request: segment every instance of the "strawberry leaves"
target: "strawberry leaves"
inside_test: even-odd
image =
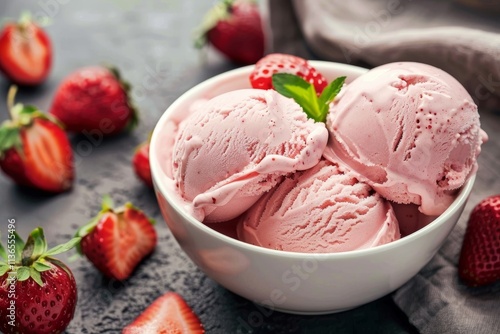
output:
[[[19,128],[10,126],[9,124],[4,126],[0,127],[0,159],[5,152],[11,148],[15,148],[19,153],[22,149],[22,143]]]
[[[323,91],[319,97],[313,85],[297,75],[286,73],[275,73],[272,77],[273,86],[276,91],[285,96],[294,99],[304,110],[308,117],[318,122],[325,122],[329,109],[329,105],[339,93],[345,81],[346,77],[344,76],[338,78],[331,82]]]
[[[24,105],[20,103],[14,104],[15,96],[17,92],[17,86],[14,85],[10,87],[7,97],[7,104],[11,119],[4,121],[0,126],[0,159],[6,151],[12,148],[16,149],[18,152],[22,152],[22,143],[20,133],[21,128],[30,126],[35,118],[47,119],[59,125],[60,125],[57,120],[41,112],[37,107],[30,105]]]
[[[81,238],[76,237],[63,244],[59,245],[47,250],[47,244],[42,227],[38,227],[32,231],[25,243],[18,235],[14,233],[15,243],[15,261],[4,262],[0,262],[0,276],[10,271],[15,273],[18,281],[24,281],[30,278],[34,280],[40,286],[44,286],[40,273],[53,269],[53,266],[46,260],[57,261],[50,257],[65,252],[71,249],[80,242]],[[7,261],[8,255],[4,247],[0,244],[0,256]]]

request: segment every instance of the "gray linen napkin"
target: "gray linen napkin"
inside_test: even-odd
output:
[[[342,1],[320,0],[269,0],[261,6],[268,17],[270,38],[269,43],[269,51],[290,53],[310,58],[309,49],[317,58],[352,64],[364,64],[371,66],[402,60],[423,62],[439,67],[456,77],[468,90],[477,103],[483,108],[500,109],[500,1],[496,0],[418,0],[354,0]],[[462,4],[471,2],[490,6],[486,12],[480,12]]]
[[[482,127],[490,136],[489,142],[484,145],[479,161],[480,167],[470,199],[459,222],[435,257],[412,279],[392,294],[393,300],[406,314],[410,322],[423,333],[480,333],[489,334],[500,333],[500,282],[486,287],[478,288],[467,288],[458,278],[457,267],[463,236],[470,211],[481,199],[500,192],[500,137],[496,135],[500,130],[500,114],[484,112],[486,108],[500,110],[500,10],[500,1],[484,0],[460,0],[461,3],[471,3],[490,6],[488,13],[476,11],[450,0],[370,0],[331,1],[327,0],[269,0],[261,5],[270,36],[268,52],[280,52],[294,54],[308,58],[317,58],[370,67],[399,60],[424,62],[444,69],[464,84],[480,107]]]

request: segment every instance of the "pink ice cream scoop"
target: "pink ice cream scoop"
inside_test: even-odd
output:
[[[328,139],[328,132],[325,125],[308,119],[300,106],[291,99],[285,97],[272,90],[241,89],[220,95],[202,104],[200,108],[179,124],[178,132],[172,152],[172,173],[178,193],[186,200],[192,202],[194,215],[198,219],[207,222],[225,221],[236,217],[245,211],[267,191],[277,184],[281,176],[300,170],[311,168],[320,160]]]
[[[480,128],[478,109],[471,97],[458,81],[440,69],[420,63],[400,62],[380,66],[359,77],[346,87],[330,110],[327,120],[327,126],[330,132],[329,146],[325,152],[326,157],[339,158],[359,174],[361,179],[369,184],[384,197],[397,203],[413,203],[419,205],[419,210],[426,215],[439,215],[451,204],[457,191],[477,168],[476,160],[482,143],[487,140],[487,135]]]
[[[400,238],[398,223],[390,204],[365,183],[358,181],[356,174],[326,160],[321,160],[317,165],[306,171],[296,173],[285,178],[283,182],[260,198],[242,217],[237,227],[239,239],[252,244],[273,249],[296,252],[318,253],[341,252],[367,248],[391,242]]]

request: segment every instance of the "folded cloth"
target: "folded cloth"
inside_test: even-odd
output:
[[[464,224],[459,224],[454,229],[436,255],[418,274],[394,293],[392,297],[395,302],[406,314],[410,322],[422,333],[428,334],[432,333],[477,334],[487,334],[500,333],[500,284],[495,284],[483,287],[470,288],[463,284],[458,277],[457,268],[460,249],[464,231]]]
[[[268,17],[270,37],[269,44],[269,51],[295,54],[304,57],[311,58],[310,50],[316,58],[352,64],[375,66],[394,61],[415,61],[431,64],[446,71],[458,79],[467,89],[482,109],[500,109],[500,2],[489,0],[418,0],[357,0],[341,1],[319,0],[312,1],[298,0],[268,0],[263,6]],[[478,11],[474,8],[483,6],[487,11]],[[473,4],[475,7],[467,7],[463,4]]]

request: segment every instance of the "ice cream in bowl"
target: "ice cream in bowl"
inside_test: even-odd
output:
[[[434,255],[458,221],[473,186],[480,146],[488,138],[480,128],[478,109],[465,89],[447,73],[427,65],[415,63],[392,63],[370,70],[334,62],[311,61],[307,63],[316,72],[300,73],[308,82],[314,82],[321,94],[302,82],[282,84],[287,89],[312,99],[310,105],[327,105],[323,122],[312,118],[300,101],[274,89],[251,87],[262,78],[255,78],[255,66],[242,67],[216,76],[197,85],[178,98],[160,118],[151,138],[150,163],[157,197],[164,219],[180,246],[197,266],[211,278],[227,289],[256,303],[275,310],[301,314],[318,314],[336,312],[356,307],[391,293],[413,277]],[[344,75],[346,83],[334,93],[333,81]]]

